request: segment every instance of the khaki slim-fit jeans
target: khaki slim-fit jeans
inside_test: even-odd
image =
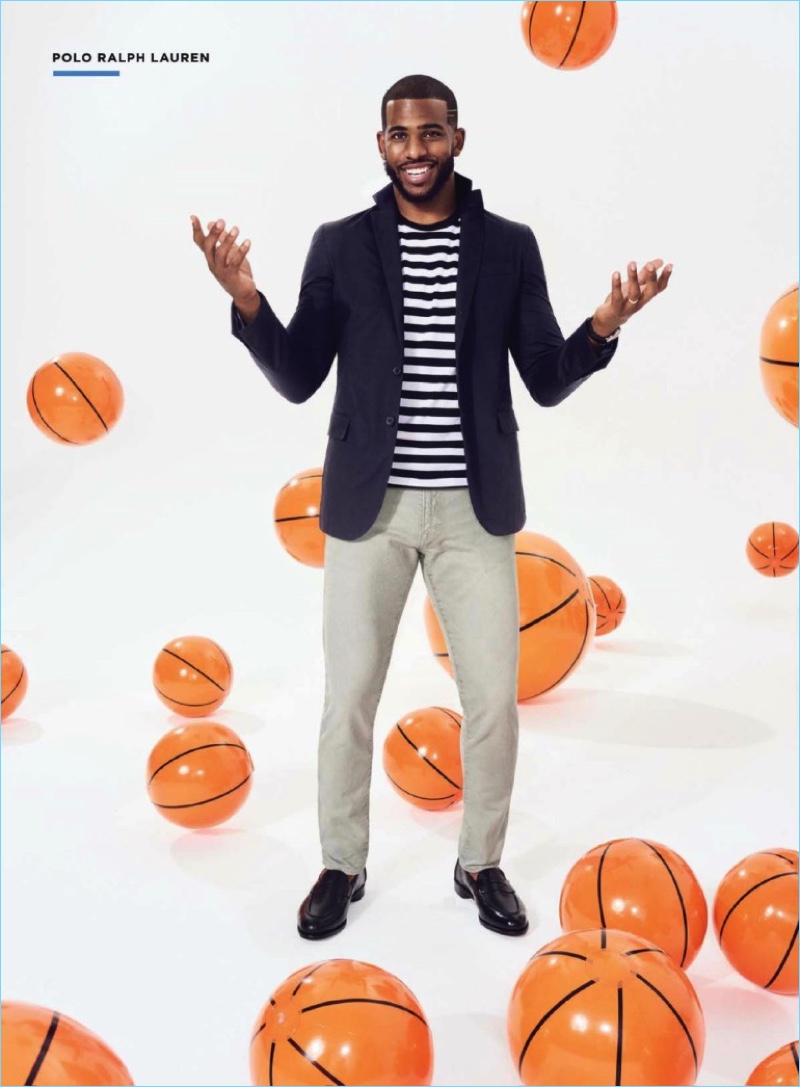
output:
[[[517,679],[518,659],[518,601],[514,535],[492,535],[477,521],[467,487],[429,489],[389,486],[377,519],[367,533],[352,541],[330,536],[326,538],[323,599],[323,637],[325,668],[325,692],[319,744],[318,781],[319,823],[324,867],[355,875],[366,865],[369,837],[369,807],[374,723],[400,619],[419,563],[444,634],[453,668],[462,711],[463,818],[458,853],[463,869],[474,872],[499,865],[506,832],[518,745]]]

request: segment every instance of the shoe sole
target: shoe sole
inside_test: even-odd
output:
[[[347,917],[341,924],[335,928],[321,933],[307,933],[301,930],[299,926],[297,928],[298,933],[302,938],[310,940],[321,940],[335,935],[342,931],[346,926],[347,922]],[[354,894],[350,900],[351,903],[360,901],[365,896],[365,885]]]
[[[479,923],[485,928],[498,934],[512,936],[521,936],[527,933],[529,929],[529,923],[526,923],[524,928],[516,930],[511,930],[494,926],[485,921],[479,914]],[[454,881],[454,888],[457,895],[463,899],[475,899],[470,891],[457,881]]]

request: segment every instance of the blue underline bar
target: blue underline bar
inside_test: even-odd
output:
[[[52,70],[53,77],[116,77],[120,76],[120,70],[101,70],[95,71],[89,70],[83,71],[61,70]]]

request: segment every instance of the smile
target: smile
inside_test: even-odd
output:
[[[403,173],[413,182],[419,183],[425,180],[429,176],[433,169],[431,163],[416,167],[407,167],[403,168]]]

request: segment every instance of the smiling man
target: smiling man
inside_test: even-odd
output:
[[[318,756],[319,825],[324,869],[298,910],[298,930],[305,939],[328,937],[345,927],[350,905],[365,895],[374,722],[400,620],[418,565],[445,634],[462,708],[463,818],[454,875],[455,893],[476,903],[481,925],[501,934],[520,935],[529,929],[525,907],[499,866],[506,834],[517,753],[518,605],[514,541],[526,520],[520,461],[509,377],[509,352],[530,395],[540,406],[555,406],[611,361],[620,327],[668,285],[671,268],[658,259],[613,275],[606,300],[565,340],[552,310],[538,246],[530,228],[485,210],[480,191],[453,169],[466,141],[452,90],[434,78],[414,74],[395,83],[383,96],[377,146],[391,183],[374,195],[375,206],[317,228],[306,259],[297,309],[285,328],[257,288],[247,256],[251,242],[221,220],[208,224],[208,235],[193,215],[193,235],[216,279],[232,297],[232,330],[276,390],[294,404],[305,401],[320,387],[338,356],[336,388],[324,468],[320,524],[326,535],[323,601],[325,688]]]

